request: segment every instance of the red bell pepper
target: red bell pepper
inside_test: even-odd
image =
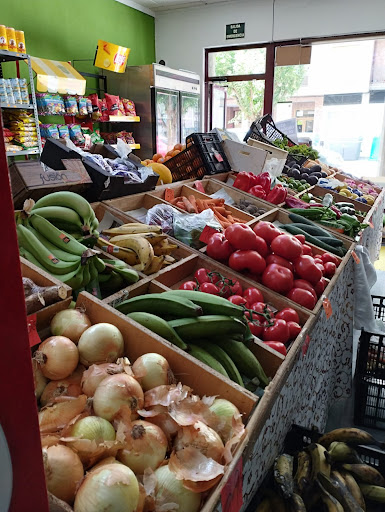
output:
[[[271,186],[271,180],[270,176],[268,172],[264,172],[256,176],[255,185],[259,185],[262,187],[266,194],[269,194]]]
[[[267,201],[277,205],[278,204],[285,202],[287,195],[287,189],[281,185],[278,184],[270,191],[266,198]]]
[[[266,197],[266,192],[262,186],[260,185],[254,185],[248,192],[258,198],[265,199]]]
[[[249,173],[245,172],[240,172],[237,176],[233,185],[236,189],[242,190],[246,192],[251,188],[251,178]]]

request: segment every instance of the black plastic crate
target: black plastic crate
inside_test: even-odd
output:
[[[379,296],[372,296],[372,300],[375,318],[385,321],[385,297]]]
[[[368,376],[362,377],[356,377],[356,383],[354,415],[354,421],[356,425],[383,430],[385,430],[385,380]]]
[[[186,138],[186,149],[182,151],[174,157],[164,163],[170,170],[172,175],[173,181],[179,181],[193,178],[199,179],[206,175],[212,175],[220,173],[230,172],[231,168],[223,149],[218,135],[214,133],[194,133]]]
[[[246,143],[249,138],[273,145],[275,140],[282,140],[286,139],[289,147],[297,145],[280,130],[276,126],[270,114],[268,114],[260,118],[256,121],[252,123],[249,130],[245,136],[244,141]]]

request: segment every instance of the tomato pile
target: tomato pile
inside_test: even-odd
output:
[[[285,308],[279,311],[273,310],[270,306],[265,303],[263,294],[260,290],[254,287],[250,287],[244,290],[238,280],[232,280],[215,271],[210,271],[205,268],[198,268],[194,274],[194,280],[190,280],[181,284],[179,288],[186,290],[194,290],[224,297],[233,303],[244,307],[246,316],[251,333],[255,336],[261,339],[272,348],[286,356],[287,351],[286,346],[297,337],[301,330],[298,313],[293,308]]]
[[[285,296],[304,307],[313,310],[328,283],[327,278],[331,278],[335,273],[340,260],[334,255],[326,252],[321,255],[313,255],[312,247],[305,243],[305,238],[302,234],[294,236],[284,233],[270,222],[259,221],[253,229],[244,224],[234,224],[227,228],[224,233],[214,233],[207,244],[207,255],[226,264],[231,268],[264,285],[270,289]]]

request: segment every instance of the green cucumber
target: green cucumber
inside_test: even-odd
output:
[[[327,244],[315,237],[310,235],[302,229],[292,225],[293,224],[286,224],[284,225],[280,225],[279,228],[283,229],[290,233],[294,235],[301,234],[305,236],[306,241],[328,252],[335,254],[340,257],[343,257],[344,254],[341,254],[342,248],[337,248]]]
[[[291,225],[297,227],[306,231],[309,235],[317,237],[322,237],[329,238],[333,239],[334,237],[329,234],[325,236],[325,230],[314,225],[312,226],[302,223],[292,223]]]
[[[343,246],[343,242],[340,240],[336,238],[324,237],[319,236],[318,239],[319,240],[334,247],[341,247]]]
[[[289,215],[289,219],[294,223],[298,223],[308,225],[317,230],[318,230],[318,235],[313,233],[309,231],[309,234],[315,236],[322,236],[334,238],[334,235],[321,227],[317,225],[313,222],[300,215],[299,215],[291,213]],[[320,222],[321,218],[320,220],[317,220],[317,222]]]

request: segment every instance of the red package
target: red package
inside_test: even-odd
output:
[[[107,108],[107,112],[109,116],[116,116],[120,115],[119,110],[119,100],[120,102],[119,96],[106,93],[105,92],[105,97]]]
[[[92,119],[96,121],[100,119],[102,115],[100,108],[98,95],[95,93],[92,94],[87,97],[91,100],[92,106]]]
[[[107,108],[106,99],[104,98],[98,100],[99,108],[101,115],[100,121],[104,122],[109,120],[108,110]]]
[[[124,116],[126,115],[122,100],[123,99],[119,99],[119,114],[122,114],[120,115]]]
[[[123,98],[122,100],[124,108],[125,114],[127,116],[136,116],[136,111],[134,102],[128,99]]]

